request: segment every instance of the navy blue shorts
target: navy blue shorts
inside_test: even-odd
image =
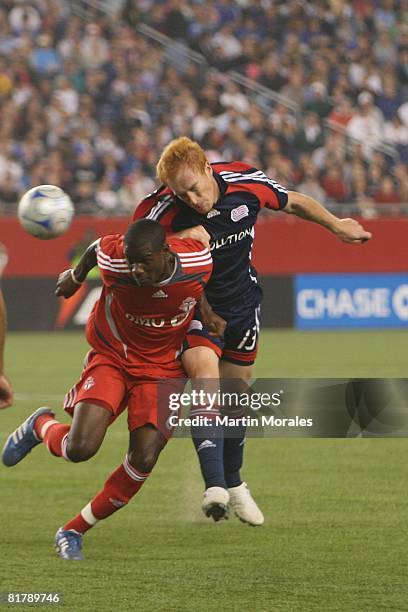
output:
[[[234,364],[248,366],[254,363],[257,355],[260,324],[260,303],[250,307],[239,305],[228,310],[216,309],[217,314],[226,320],[227,324],[223,338],[211,336],[203,325],[199,307],[197,306],[183,346],[183,351],[196,346],[207,346],[213,349],[220,358]]]

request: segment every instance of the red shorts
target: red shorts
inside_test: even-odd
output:
[[[64,408],[72,417],[76,403],[83,402],[100,405],[112,413],[111,424],[128,407],[128,427],[130,431],[150,423],[164,434],[167,439],[171,436],[172,430],[168,426],[168,417],[174,413],[169,406],[169,397],[171,393],[182,393],[186,380],[180,377],[176,378],[163,377],[163,374],[156,376],[152,373],[137,376],[130,374],[107,357],[91,350],[86,357],[80,380],[74,385],[66,395],[64,401]]]

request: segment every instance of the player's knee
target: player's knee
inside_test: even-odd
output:
[[[202,362],[192,365],[190,365],[188,369],[188,374],[190,379],[218,379],[218,371],[217,367],[212,367],[212,364],[208,362]]]
[[[96,445],[85,439],[73,440],[68,439],[67,443],[66,454],[70,461],[75,462],[82,462],[86,461],[96,454],[96,453],[100,445]]]
[[[150,473],[156,463],[162,447],[149,447],[145,449],[139,449],[131,451],[128,456],[128,459],[131,466],[143,474]]]
[[[219,375],[219,371],[218,358],[215,352],[207,347],[193,347],[185,352],[182,357],[182,361],[189,378],[194,379],[217,379]]]

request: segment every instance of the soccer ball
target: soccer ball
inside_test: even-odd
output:
[[[28,233],[37,238],[45,240],[55,238],[66,232],[71,224],[74,214],[74,206],[69,196],[59,187],[52,185],[40,185],[29,190],[23,195],[18,205],[18,217],[22,226]]]

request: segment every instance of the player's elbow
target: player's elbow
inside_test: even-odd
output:
[[[287,203],[283,209],[282,209],[284,213],[291,214],[297,214],[299,207],[301,207],[304,202],[304,195],[298,192],[290,191],[288,193],[288,199]]]

